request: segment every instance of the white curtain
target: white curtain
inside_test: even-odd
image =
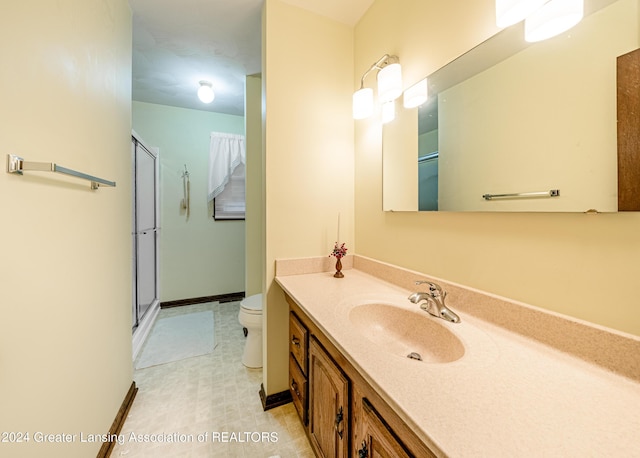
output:
[[[209,173],[208,196],[208,201],[212,201],[217,196],[221,193],[229,181],[234,170],[240,164],[246,164],[245,139],[243,135],[232,134],[226,133],[212,132],[210,139]]]

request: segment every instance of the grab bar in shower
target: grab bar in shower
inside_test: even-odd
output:
[[[484,194],[482,197],[486,200],[491,200],[497,198],[516,198],[539,197],[556,197],[560,196],[560,189],[553,189],[548,191],[534,192],[519,193],[501,194]]]
[[[52,162],[38,162],[26,161],[21,157],[11,154],[7,154],[7,172],[22,175],[24,171],[42,171],[59,173],[87,180],[91,182],[91,189],[97,189],[101,185],[112,187],[116,186],[115,182],[93,176],[64,167]]]

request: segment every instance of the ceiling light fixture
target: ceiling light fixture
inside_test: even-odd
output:
[[[544,40],[550,38],[568,30],[580,22],[584,15],[584,0],[551,0],[545,4],[525,19],[525,40],[528,42],[535,42]]]
[[[200,86],[197,93],[200,100],[204,103],[210,103],[214,100],[215,96],[212,87],[211,83],[203,80],[199,82]]]
[[[377,81],[378,79],[378,99],[382,104],[394,100],[402,94],[402,80],[401,67],[396,56],[385,54],[366,71],[361,78],[361,82],[360,89],[353,94],[353,115],[354,119],[363,119],[368,117],[372,114],[374,109],[373,89],[364,87],[364,81],[367,75],[373,71],[378,70]]]

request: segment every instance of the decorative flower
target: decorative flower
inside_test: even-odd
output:
[[[331,252],[329,256],[333,256],[339,259],[347,255],[347,250],[348,250],[344,243],[342,243],[339,247],[338,242],[336,242],[333,249],[332,254]]]

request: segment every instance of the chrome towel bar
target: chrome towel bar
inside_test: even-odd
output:
[[[22,175],[24,171],[42,171],[59,173],[87,180],[91,182],[91,189],[97,189],[101,185],[115,187],[117,183],[80,172],[64,167],[52,162],[38,162],[26,161],[21,157],[11,154],[7,154],[7,173],[10,173]]]
[[[491,200],[495,198],[516,198],[539,197],[556,197],[560,196],[560,189],[553,189],[553,190],[537,192],[520,193],[500,194],[484,194],[482,197],[486,200]]]

